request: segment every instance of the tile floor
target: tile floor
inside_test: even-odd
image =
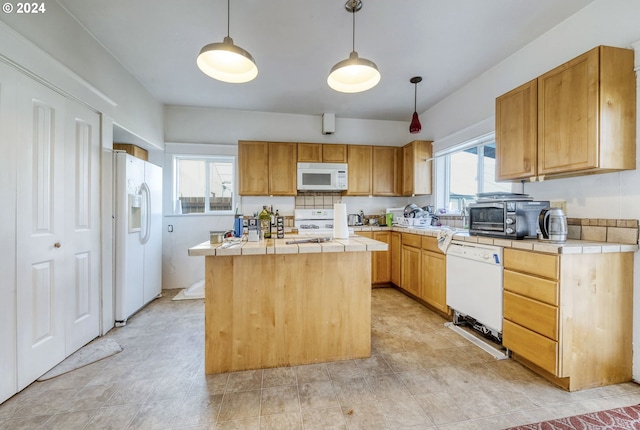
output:
[[[45,382],[36,382],[0,406],[0,429],[158,429],[435,429],[497,429],[559,417],[640,403],[640,385],[629,383],[572,393],[555,388],[512,360],[499,361],[443,326],[444,320],[394,289],[373,289],[372,335],[373,355],[367,359],[205,376],[203,370],[203,300],[170,301],[179,290],[169,291],[133,317],[125,327],[112,330],[108,335],[123,345],[124,351],[117,355]]]

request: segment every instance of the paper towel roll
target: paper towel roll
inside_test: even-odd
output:
[[[349,235],[347,219],[347,215],[346,204],[340,203],[334,203],[334,208],[333,239],[348,239]]]

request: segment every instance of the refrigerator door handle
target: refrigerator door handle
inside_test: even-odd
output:
[[[150,227],[151,219],[151,201],[150,203],[151,195],[150,190],[147,184],[144,181],[141,186],[141,191],[143,195],[144,199],[143,201],[144,209],[143,215],[145,224],[144,229],[144,233],[141,237],[140,240],[142,244],[146,244],[149,240],[151,231]]]

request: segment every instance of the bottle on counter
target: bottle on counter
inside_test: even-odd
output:
[[[261,237],[264,237],[266,239],[271,238],[271,216],[268,210],[266,205],[264,205],[262,210],[258,216],[260,232],[261,232]]]

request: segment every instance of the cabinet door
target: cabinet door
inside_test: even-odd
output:
[[[411,247],[403,244],[402,249],[402,255],[401,259],[402,263],[401,279],[401,288],[419,298],[421,294],[421,287],[420,282],[421,274],[421,252],[420,248]]]
[[[413,141],[403,147],[403,172],[402,195],[420,195],[431,194],[432,190],[432,147],[430,141]]]
[[[348,145],[348,191],[344,194],[349,195],[371,195],[372,189],[372,146]]]
[[[404,161],[403,156],[403,147],[397,147],[395,152],[396,168],[396,177],[395,181],[396,185],[396,189],[395,191],[397,196],[404,195],[402,190],[403,186],[404,164],[403,166]]]
[[[390,282],[391,276],[391,250],[386,251],[380,251],[372,252],[372,268],[373,266],[372,275],[372,283],[386,283]],[[372,233],[374,239],[385,243],[390,244],[391,231],[377,231]]]
[[[401,286],[401,255],[402,251],[401,244],[402,244],[401,237],[401,233],[397,232],[391,232],[390,241],[391,265],[391,272],[390,276],[391,282],[397,286]]]
[[[274,195],[291,195],[295,196],[297,193],[297,143],[289,143],[269,142],[269,194]]]
[[[253,141],[239,141],[238,146],[238,163],[239,195],[269,195],[269,146],[267,142]]]
[[[372,188],[373,195],[386,196],[393,196],[397,195],[398,186],[396,182],[397,178],[397,147],[374,146],[372,150],[373,151],[372,166],[373,174],[372,179],[373,183]]]
[[[448,307],[446,303],[446,264],[444,255],[422,250],[422,287],[421,296],[424,300],[435,308],[443,312],[448,312]]]
[[[347,150],[347,145],[343,144],[324,144],[322,147],[322,161],[330,163],[348,163]]]
[[[546,73],[538,78],[538,174],[542,175],[588,169],[598,167],[598,116],[599,52],[596,48]]]
[[[322,162],[323,144],[315,143],[298,143],[297,150],[297,162]]]
[[[404,146],[402,156],[403,154],[402,191],[402,195],[414,195],[414,157],[415,149],[414,145],[411,143]]]
[[[496,167],[495,174],[498,181],[530,178],[537,175],[537,80],[533,80],[501,96],[496,99],[496,131],[495,135],[496,151]]]

